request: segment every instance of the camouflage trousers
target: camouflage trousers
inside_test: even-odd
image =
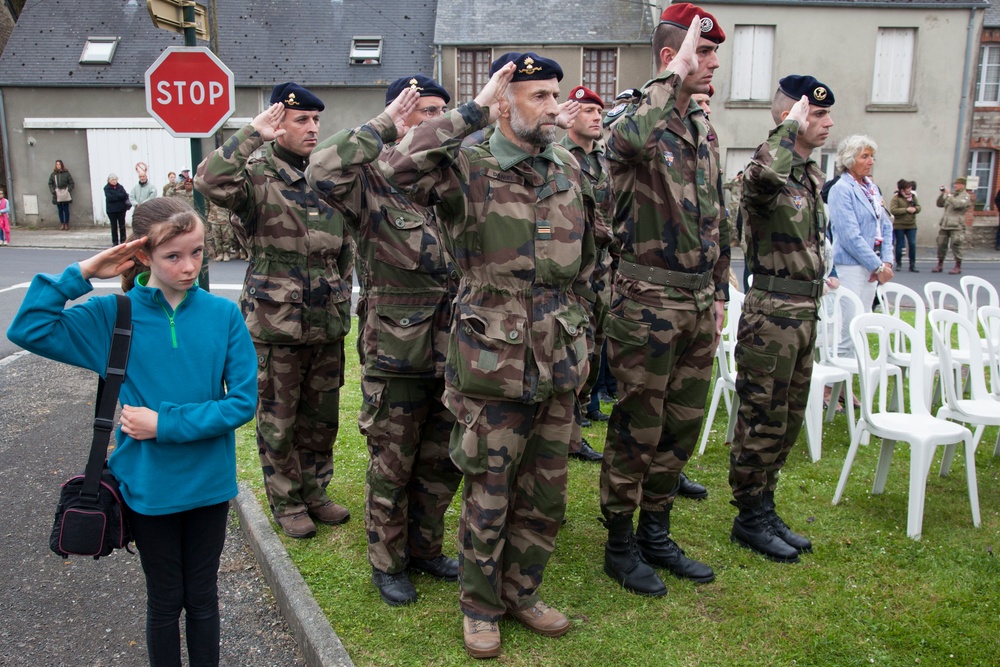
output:
[[[740,401],[733,441],[730,450],[730,467],[729,480],[735,500],[757,496],[763,491],[775,491],[780,471],[798,437],[803,424],[811,378],[817,328],[817,322],[783,318],[745,312],[740,319],[735,353],[737,364],[736,393]]]
[[[239,256],[239,250],[231,225],[228,221],[221,223],[211,223],[207,237],[207,244],[211,259],[215,260],[224,261]]]
[[[372,565],[383,572],[396,573],[406,569],[410,557],[432,559],[441,554],[444,529],[444,515],[461,481],[461,474],[449,457],[448,446],[455,416],[440,402],[445,382],[441,379],[400,377],[384,378],[365,376],[362,381],[363,404],[359,418],[359,431],[368,438],[369,460],[366,478],[365,522],[368,541],[368,557]]]
[[[595,315],[596,329],[594,335],[594,341],[593,352],[590,356],[589,372],[583,385],[577,393],[576,417],[573,430],[569,444],[569,453],[577,453],[581,451],[583,441],[581,419],[591,399],[591,392],[600,374],[601,366],[601,352],[605,343],[605,336],[603,330],[603,324],[607,314],[607,305],[599,299],[595,305]]]
[[[559,394],[540,404],[526,404],[508,401],[473,399],[445,392],[445,402],[457,417],[450,444],[451,457],[465,476],[459,529],[460,605],[463,613],[473,619],[496,621],[510,609],[524,609],[533,606],[565,512],[567,481],[567,444],[572,428],[575,398],[572,392]]]
[[[702,425],[714,358],[715,324],[714,307],[702,311],[656,308],[640,304],[623,295],[615,300],[605,326],[608,365],[619,383],[619,398],[611,413],[600,478],[601,509],[605,516],[634,513],[636,507],[660,512],[673,502],[679,482],[679,476],[695,446]]]
[[[937,238],[937,258],[941,263],[945,260],[950,242],[954,257],[956,262],[961,262],[963,258],[963,250],[966,231],[961,229],[940,229]]]
[[[270,507],[275,517],[290,515],[327,502],[326,489],[333,476],[333,459],[332,448],[339,428],[339,392],[343,382],[344,346],[342,340],[335,343],[312,345],[271,345],[254,342],[258,360],[258,402],[256,414],[257,443]]]

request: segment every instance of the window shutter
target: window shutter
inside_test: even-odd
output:
[[[872,104],[906,104],[910,102],[910,87],[912,72],[915,37],[916,30],[911,28],[880,28],[877,41],[875,67],[873,78]]]
[[[734,36],[731,89],[731,98],[735,100],[769,100],[773,93],[771,79],[773,52],[773,45],[775,30],[774,26],[736,26]]]

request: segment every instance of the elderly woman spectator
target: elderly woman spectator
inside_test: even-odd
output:
[[[112,245],[118,245],[126,241],[126,226],[125,215],[131,206],[128,192],[119,182],[116,174],[111,173],[108,177],[104,190],[106,202],[106,209],[111,225]]]
[[[846,138],[838,148],[837,161],[841,177],[829,192],[829,215],[832,227],[834,262],[841,285],[858,294],[867,312],[870,312],[877,285],[884,283],[893,278],[893,230],[891,217],[886,209],[881,192],[871,179],[877,146],[873,140],[864,135],[853,135]],[[844,325],[839,346],[841,354],[853,354],[848,325],[854,314],[845,312]]]
[[[891,201],[890,211],[894,217],[893,228],[895,251],[895,266],[900,268],[902,261],[902,252],[904,247],[908,247],[909,272],[919,272],[915,265],[916,251],[916,215],[922,210],[914,190],[915,182],[902,179],[897,182],[897,190]]]

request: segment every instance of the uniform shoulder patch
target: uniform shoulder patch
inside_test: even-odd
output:
[[[607,113],[607,118],[611,119],[615,118],[620,115],[624,112],[628,105],[627,103],[620,103],[612,109]]]

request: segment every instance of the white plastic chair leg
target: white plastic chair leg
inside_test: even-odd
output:
[[[740,401],[738,395],[733,391],[732,400],[732,408],[729,414],[729,419],[727,427],[726,444],[728,445],[733,442],[735,433],[735,428],[740,406]]]
[[[1000,456],[1000,433],[998,433],[998,436],[996,444],[993,453],[993,457]]]
[[[975,460],[975,446],[967,437],[965,441],[966,447],[966,468],[967,482],[974,526],[978,528],[981,526],[981,521],[980,508],[978,496],[978,484],[976,475]]]
[[[851,442],[832,502],[833,505],[837,505],[842,497],[851,468],[853,464],[862,435],[866,432],[864,425],[859,423]]]
[[[939,476],[944,477],[949,474],[951,465],[957,445],[956,443],[951,443],[953,444],[946,445],[942,459]]]
[[[925,501],[927,474],[929,470],[932,449],[920,447],[912,447],[909,486],[909,496],[907,520],[907,536],[915,540],[919,540],[921,536],[923,514]]]
[[[872,492],[875,495],[883,493],[888,475],[888,471],[892,460],[896,441],[883,439],[878,461]]]
[[[724,390],[724,386],[717,379],[710,404],[709,411],[703,425],[703,430],[698,455],[703,455],[706,449],[708,440],[718,407],[721,395]]]

